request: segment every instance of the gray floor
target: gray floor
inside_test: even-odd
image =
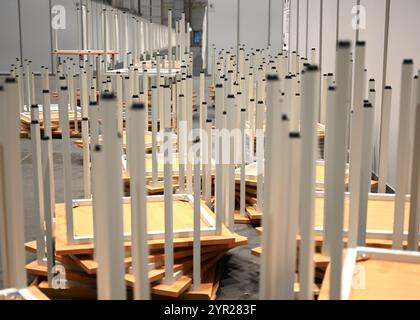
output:
[[[255,230],[252,226],[246,225],[236,225],[236,231],[240,234],[248,237],[249,241],[248,245],[233,249],[222,259],[222,270],[220,286],[218,294],[218,299],[256,299],[258,295],[259,269],[259,259],[251,255],[250,250],[255,247],[259,246],[260,237],[256,235]],[[35,219],[33,207],[34,206],[32,156],[30,140],[21,140],[22,152],[23,186],[23,196],[25,212],[25,219],[26,241],[30,241],[35,239]],[[73,198],[83,198],[83,163],[81,150],[72,144],[71,146],[72,168],[72,194]],[[63,176],[62,165],[61,140],[54,140],[53,144],[54,156],[54,164],[56,199],[57,202],[63,202]],[[208,114],[210,118],[214,117],[214,107],[209,107]],[[32,254],[27,254],[27,262],[31,261],[36,257]],[[194,122],[198,124],[198,114],[194,113]],[[197,82],[195,81],[196,92],[198,92]],[[0,289],[2,286],[0,276]]]

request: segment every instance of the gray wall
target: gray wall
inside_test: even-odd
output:
[[[359,39],[366,41],[366,58],[367,78],[375,78],[377,91],[375,108],[373,170],[377,174],[379,157],[381,107],[382,99],[381,93],[384,85],[391,85],[393,89],[393,96],[391,112],[390,147],[388,156],[389,162],[389,170],[388,183],[392,188],[395,184],[396,173],[397,146],[401,69],[401,65],[404,58],[413,58],[415,63],[415,70],[419,69],[420,55],[420,39],[417,34],[420,29],[420,21],[416,15],[420,12],[420,0],[391,0],[389,35],[388,43],[389,49],[387,63],[387,68],[383,71],[383,62],[385,19],[385,0],[361,0],[360,4],[366,8],[366,29],[360,30]],[[322,15],[322,46],[320,47],[320,35],[319,31],[321,22],[320,8],[321,0],[299,0],[301,6],[303,1],[308,1],[309,7],[308,21],[309,25],[308,44],[309,49],[315,47],[319,53],[322,48],[322,73],[335,72],[335,43],[337,38],[355,41],[356,33],[351,24],[354,17],[351,10],[353,6],[357,4],[357,0],[323,0]],[[387,83],[382,83],[383,73],[386,72]],[[337,34],[337,19],[338,21],[338,37]]]
[[[56,33],[58,40],[58,49],[83,49],[82,38],[81,5],[91,3],[91,15],[92,27],[90,36],[92,42],[88,49],[103,49],[102,30],[102,12],[103,8],[111,9],[110,5],[105,5],[103,1],[83,0],[0,0],[0,73],[9,73],[11,65],[15,63],[15,58],[33,60],[33,71],[39,73],[42,66],[48,66],[53,72],[53,58],[51,53],[55,47],[54,42]],[[51,27],[51,8],[56,5],[64,5],[66,16],[66,29],[53,31]],[[114,9],[114,13],[118,15],[119,37],[119,48],[107,48],[118,50],[122,53],[126,53],[126,45],[123,40],[124,21],[122,10]],[[147,0],[149,4],[149,10],[152,14],[151,19],[160,23],[160,6],[161,0],[153,0],[150,7],[150,0]],[[133,13],[127,13],[128,19],[128,50],[132,51],[133,40],[132,23]],[[124,1],[117,3],[121,5],[128,5],[138,3],[137,1]],[[139,17],[140,22],[146,20]],[[133,6],[134,11],[139,8]],[[120,62],[124,56],[120,56]]]
[[[208,19],[208,39],[209,49],[214,44],[217,50],[224,48],[228,48],[232,47],[236,49],[238,37],[238,30],[237,26],[238,20],[237,13],[238,9],[237,4],[237,0],[209,0]],[[209,67],[211,71],[211,59],[207,60],[210,62]]]
[[[0,3],[0,50],[0,72],[9,72],[11,64],[15,64],[16,58],[20,58],[20,38],[19,31],[20,33],[19,17],[18,2],[15,0],[2,0]]]
[[[389,155],[390,159],[390,168],[391,172],[390,181],[393,186],[397,172],[395,171],[397,155],[397,136],[399,112],[399,103],[401,87],[401,66],[404,58],[414,58],[414,69],[416,73],[420,67],[420,39],[418,33],[420,29],[420,21],[418,14],[420,11],[420,1],[416,0],[391,0],[391,7],[389,43],[390,44],[387,65],[387,83],[393,87],[393,93],[391,119],[390,151]],[[369,54],[376,55],[373,51]]]
[[[0,38],[1,42],[0,51],[0,72],[4,73],[10,71],[10,65],[16,61],[16,58],[23,59],[28,59],[33,61],[33,71],[40,72],[41,66],[48,66],[51,70],[52,66],[52,58],[51,56],[52,46],[50,17],[51,7],[57,4],[63,5],[66,10],[67,30],[59,30],[59,49],[71,49],[78,48],[78,29],[76,5],[80,0],[2,0],[0,3]]]
[[[283,19],[280,0],[208,0],[208,33],[209,73],[212,73],[211,58],[211,48],[214,43],[218,52],[221,48],[232,48],[235,53],[239,44],[244,44],[249,48],[259,48],[271,45],[273,51],[277,53],[280,49],[282,36],[281,28]]]
[[[268,37],[269,19],[269,0],[258,0],[258,6],[255,6],[255,0],[241,0],[239,3],[239,43],[244,44],[249,48],[263,48],[268,46],[269,41]]]
[[[403,59],[408,58],[414,59],[416,71],[420,66],[420,39],[418,35],[420,28],[420,20],[418,16],[420,9],[420,0],[391,0],[390,19],[389,30],[387,68],[383,70],[383,59],[385,20],[385,0],[360,0],[362,6],[366,7],[366,29],[360,30],[359,39],[366,41],[366,67],[368,71],[367,76],[376,80],[376,88],[377,94],[376,101],[374,131],[374,152],[373,171],[377,173],[379,157],[379,135],[381,114],[382,92],[383,85],[391,85],[393,89],[393,96],[391,114],[391,118],[388,185],[395,186],[397,150],[398,126],[401,72],[401,66]],[[318,55],[322,49],[322,73],[335,72],[336,39],[350,40],[354,43],[356,39],[356,32],[352,27],[352,8],[357,4],[357,0],[291,0],[290,25],[290,50],[298,50],[300,55],[306,56],[312,48],[316,48]],[[255,1],[247,0],[209,0],[209,47],[215,43],[217,50],[232,47],[236,49],[239,34],[239,42],[251,47],[255,46],[266,47],[269,32],[273,51],[279,51],[282,15],[280,11],[281,1],[271,0],[270,20],[266,12],[268,0]],[[211,58],[209,57],[209,72],[211,73]],[[385,71],[386,83],[381,82]]]
[[[50,5],[49,0],[39,0],[35,1],[31,0],[20,0],[20,11],[22,34],[21,42],[23,57],[32,60],[34,68],[37,72],[41,66],[47,66],[51,69],[52,63],[50,52],[51,52],[51,39],[50,16]]]

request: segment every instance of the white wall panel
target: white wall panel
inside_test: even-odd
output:
[[[383,75],[383,57],[385,21],[385,1],[369,0],[362,0],[361,4],[366,10],[366,29],[361,29],[359,35],[359,40],[366,41],[366,57],[367,77],[368,81],[370,78],[375,79],[376,99],[375,111],[374,134],[373,172],[378,173],[379,155],[380,133],[381,110],[382,98],[382,91],[383,85],[382,81]]]
[[[237,39],[237,0],[209,0],[208,21],[208,42],[209,48],[212,48],[213,44],[216,46],[216,50],[218,51],[223,48],[229,48],[233,47],[236,53]],[[209,72],[212,73],[211,56],[209,56]]]
[[[283,13],[282,0],[271,0],[270,21],[270,42],[273,54],[279,52],[282,50],[281,46],[283,34],[282,35],[283,25],[282,27],[283,21]]]
[[[298,54],[302,57],[307,57],[310,52],[310,47],[308,50],[307,47],[307,21],[308,21],[307,17],[308,1],[310,0],[299,0],[299,21],[298,26],[299,30],[298,37]]]
[[[352,8],[357,5],[357,0],[339,0],[339,40],[350,40],[352,43],[352,51],[354,51],[354,47],[356,35],[356,30],[353,28],[352,23],[353,17],[352,12]],[[374,2],[377,3],[377,1]]]
[[[399,110],[399,105],[401,86],[401,67],[402,63],[405,58],[410,58],[414,60],[414,69],[416,73],[420,66],[420,40],[419,36],[420,24],[420,20],[418,16],[420,11],[420,1],[416,0],[392,0],[390,11],[390,22],[389,45],[387,75],[387,83],[391,85],[393,89],[393,95],[392,102],[389,164],[390,175],[389,182],[391,186],[395,186],[397,149]]]
[[[309,5],[308,28],[309,32],[308,33],[308,51],[315,47],[317,56],[317,60],[319,60],[320,44],[320,6],[321,0],[309,0],[308,5]]]
[[[102,6],[100,3],[96,2],[92,2],[92,39],[93,39],[92,43],[93,49],[101,49],[102,47],[102,37],[101,18]]]
[[[57,5],[61,5],[65,7],[66,13],[66,29],[62,30],[58,30],[58,49],[79,49],[79,41],[78,32],[79,28],[78,25],[78,20],[77,16],[79,11],[77,9],[77,5],[79,2],[79,0],[52,0],[52,6]],[[28,0],[29,2],[33,2],[32,0]]]
[[[33,72],[41,72],[41,66],[48,66],[51,70],[51,47],[50,18],[50,9],[48,0],[41,0],[37,1],[29,0],[20,0],[22,37],[22,47],[23,57],[33,61]]]
[[[322,44],[322,73],[335,73],[336,48],[337,34],[337,0],[323,0],[323,13]]]
[[[298,31],[297,25],[298,21],[298,1],[300,0],[290,0],[290,7],[289,28],[289,50],[290,52],[295,51],[297,51],[298,39],[297,31]]]
[[[15,0],[2,0],[0,3],[0,33],[1,37],[0,52],[0,72],[9,73],[11,64],[15,64],[16,58],[20,58],[20,44],[19,27],[18,6],[18,2]]]
[[[239,44],[245,44],[248,49],[253,48],[264,48],[268,46],[269,11],[268,13],[269,5],[269,0],[259,0],[257,5],[255,0],[239,0]]]

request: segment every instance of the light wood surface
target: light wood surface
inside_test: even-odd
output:
[[[353,277],[354,284],[350,296],[350,300],[420,300],[420,264],[391,261],[387,261],[372,259],[356,262],[356,268]],[[330,281],[329,274],[329,268],[328,266],[322,285],[319,297],[320,300],[324,300],[329,299],[329,285]]]
[[[90,276],[84,273],[77,272],[71,271],[66,270],[66,274],[65,275],[67,280],[75,281],[84,283],[92,285],[96,285],[96,277],[94,276]],[[36,260],[26,265],[26,269],[29,274],[40,276],[47,277],[47,266],[45,265],[40,265]]]
[[[36,286],[31,286],[26,289],[38,300],[51,300]]]
[[[86,273],[91,274],[96,274],[97,270],[97,263],[94,259],[92,255],[70,255],[71,259],[83,269]],[[201,253],[204,254],[218,252],[222,251],[226,251],[236,246],[236,242],[234,245],[226,245],[204,246],[201,249]],[[177,260],[185,258],[192,258],[193,250],[189,248],[181,248],[174,251],[174,259]],[[160,249],[158,253],[151,253],[149,256],[149,262],[152,262],[164,265],[164,254]],[[125,266],[128,267],[132,264],[132,257],[128,255],[125,259]]]
[[[256,221],[261,221],[262,217],[262,213],[257,211],[253,206],[246,206],[246,211],[249,217],[253,222]]]
[[[51,53],[58,55],[66,55],[64,56],[71,55],[100,55],[104,54],[109,55],[118,55],[119,53],[118,51],[108,50],[104,51],[106,50],[55,50]]]
[[[97,291],[96,286],[88,285],[79,282],[69,281],[68,284],[68,288],[59,290],[49,287],[48,281],[44,280],[46,281],[42,281],[38,284],[38,288],[45,294],[52,299],[65,300],[95,300],[97,297]]]
[[[368,203],[367,222],[367,230],[381,230],[392,231],[393,227],[394,204],[394,200],[375,200],[369,199]],[[316,212],[315,221],[315,227],[323,227],[324,198],[315,198],[315,208]],[[346,197],[344,205],[344,228],[347,229],[348,228],[349,206],[349,199]],[[408,217],[410,205],[408,202],[405,209],[406,215],[404,229],[406,231],[408,231]]]
[[[150,132],[145,132],[145,146],[146,152],[150,152],[152,149],[152,133]],[[75,145],[81,148],[83,148],[83,141],[81,139],[74,141]],[[126,145],[126,132],[124,129],[123,134],[123,147],[125,151]],[[177,143],[177,138],[175,135],[172,141],[173,143],[173,147],[175,147]],[[158,138],[157,145],[157,146],[161,146]],[[150,173],[151,171],[152,165],[150,162]],[[99,140],[102,141],[102,137],[100,135]],[[163,165],[162,163],[162,167],[163,169]],[[151,163],[151,158],[150,161]]]
[[[73,209],[74,225],[74,233],[78,236],[93,236],[93,215],[91,206],[80,206]],[[174,213],[174,230],[191,229],[193,228],[193,207],[191,203],[186,201],[175,200],[173,203]],[[148,232],[164,231],[164,201],[158,201],[156,202],[148,202],[147,207],[148,217],[147,215]],[[131,233],[131,203],[123,204],[123,209],[124,233],[127,234]],[[201,218],[201,228],[210,227],[205,220]],[[60,210],[64,210],[64,206],[59,204]]]
[[[359,270],[355,277],[363,277],[361,273],[365,272],[365,284],[364,288],[357,288],[352,290],[350,299],[355,300],[365,300],[369,299],[390,300],[420,300],[420,264],[407,263],[390,261],[372,260],[362,261],[357,264]]]
[[[257,182],[257,168],[256,163],[252,163],[246,166],[246,176],[247,188],[251,188],[253,191],[252,187],[256,188]],[[325,165],[322,163],[318,163],[316,166],[316,183],[317,189],[323,189],[324,187]],[[239,172],[238,170],[235,175],[235,178],[236,182],[240,181],[240,177]],[[346,185],[348,182],[348,172],[346,175]],[[254,195],[256,195],[256,191],[255,190]]]
[[[172,298],[177,298],[188,289],[191,285],[192,281],[190,277],[186,276],[181,276],[180,278],[176,280],[173,284],[169,285],[163,284],[163,283],[156,285],[152,287],[152,294],[169,297]]]
[[[383,200],[369,199],[368,204],[367,225],[367,229],[377,231],[381,230],[391,232],[393,228],[394,208],[394,200]],[[319,228],[323,227],[324,198],[318,196],[315,200],[315,226]],[[346,230],[348,226],[349,208],[349,199],[346,197],[344,205],[344,227]],[[251,219],[262,219],[263,214],[256,211],[254,207],[250,206],[246,208]],[[408,217],[411,203],[407,202],[405,208],[404,231],[408,232]]]
[[[214,296],[214,292],[218,286],[218,275],[217,273],[218,265],[213,266],[202,276],[201,283],[199,290],[192,290],[192,287],[187,291],[179,298],[189,300],[212,300],[213,296]]]
[[[56,222],[55,226],[56,238],[56,254],[60,255],[79,254],[93,254],[93,243],[81,244],[71,244],[67,243],[65,212],[63,204],[56,204]],[[223,225],[221,235],[203,236],[201,238],[201,242],[202,246],[227,244],[232,245],[236,244],[239,245],[247,244],[247,238],[231,232]],[[184,238],[174,238],[174,248],[191,247],[193,243],[193,237],[186,237]],[[164,239],[155,239],[153,240],[149,240],[149,245],[150,249],[162,249],[164,244]],[[75,224],[90,224],[92,227],[92,217],[88,215],[80,215],[90,221],[75,221]],[[36,250],[36,241],[32,241],[25,244],[26,248],[31,251]],[[214,213],[202,202],[202,206],[208,213],[214,217]],[[131,242],[126,240],[125,245],[127,248],[131,248]],[[174,215],[177,216],[177,215],[174,211]]]
[[[246,215],[247,216],[241,216],[239,210],[235,210],[234,216],[234,220],[235,224],[250,224],[251,222],[250,218]]]
[[[330,261],[329,257],[323,255],[319,253],[315,253],[314,257],[314,261],[316,265],[316,267],[327,267]],[[252,256],[253,255],[257,257],[260,257],[262,253],[262,247],[258,247],[251,249]]]

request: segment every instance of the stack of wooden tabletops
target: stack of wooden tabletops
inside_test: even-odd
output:
[[[164,203],[162,198],[152,201],[148,201],[148,226],[150,255],[149,256],[149,276],[153,298],[200,299],[214,299],[218,288],[220,260],[229,250],[247,243],[247,238],[231,232],[223,224],[221,234],[217,235],[211,233],[208,217],[214,220],[214,213],[202,202],[201,209],[208,218],[201,218],[201,265],[202,281],[200,289],[195,292],[192,288],[193,244],[192,235],[184,231],[193,229],[193,204],[188,200],[175,197],[173,202],[174,250],[174,272],[182,271],[182,275],[171,285],[162,283],[165,273],[164,238],[157,236],[164,233]],[[55,255],[57,263],[65,267],[66,289],[56,290],[48,285],[47,276],[47,267],[36,260],[26,266],[28,273],[35,276],[34,284],[50,298],[92,299],[96,299],[96,274],[98,266],[94,256],[92,207],[89,200],[80,200],[80,204],[73,200],[74,243],[70,244],[67,239],[65,211],[64,204],[56,204],[55,217]],[[131,253],[131,243],[128,238],[125,244],[126,255],[125,259],[126,273],[125,277],[129,298],[131,294],[134,280],[130,270],[132,260]],[[124,218],[124,234],[131,234],[131,205],[128,200],[123,204]],[[26,243],[26,247],[29,252],[36,252],[36,241]]]

